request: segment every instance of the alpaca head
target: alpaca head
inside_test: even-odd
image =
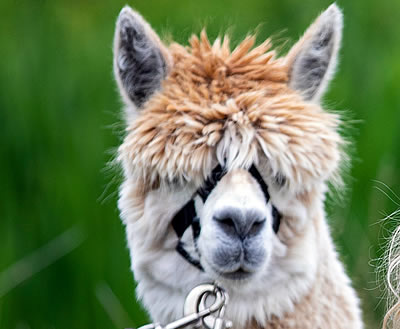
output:
[[[218,280],[233,295],[255,291],[251,298],[257,298],[257,292],[274,295],[280,287],[296,286],[291,291],[293,301],[307,289],[315,273],[316,261],[313,256],[318,245],[309,223],[320,214],[327,182],[337,178],[342,140],[338,133],[339,117],[322,109],[319,102],[334,72],[341,36],[342,14],[333,4],[312,25],[285,57],[278,58],[272,49],[269,39],[255,48],[253,36],[248,37],[234,49],[230,49],[228,36],[210,43],[204,31],[199,38],[193,35],[187,48],[177,44],[164,45],[157,35],[138,13],[125,6],[118,17],[114,45],[114,72],[126,109],[127,134],[119,150],[119,159],[124,169],[125,181],[121,189],[119,206],[125,223],[139,295],[157,321],[166,321],[178,315],[183,302],[179,298],[199,282]],[[191,265],[175,251],[178,238],[171,225],[173,217],[191,200],[200,223],[200,233],[192,246],[204,273]],[[277,297],[269,310],[276,315],[291,303],[280,305]],[[262,321],[265,305],[240,318],[255,317]],[[181,237],[189,248],[192,242],[188,230]],[[169,307],[167,299],[177,297],[176,303]],[[213,170],[219,165],[222,170],[213,178]],[[261,182],[252,172],[251,168],[261,175]],[[212,182],[212,189],[207,190],[206,181]],[[295,282],[298,277],[304,279],[301,285]],[[167,296],[159,297],[164,288]]]

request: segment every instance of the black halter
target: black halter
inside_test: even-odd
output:
[[[189,202],[184,205],[174,217],[172,221],[172,225],[179,239],[176,249],[178,253],[182,256],[190,263],[203,271],[200,261],[194,258],[185,248],[184,244],[181,239],[186,230],[190,226],[192,226],[192,232],[195,248],[197,248],[196,241],[200,234],[201,227],[196,213],[194,201],[192,198]],[[205,204],[208,197],[216,186],[219,181],[227,172],[219,165],[214,168],[214,169],[201,188],[197,192],[197,193]],[[263,191],[266,204],[271,199],[268,191],[268,187],[256,167],[252,165],[249,172],[258,183]],[[281,215],[277,209],[272,205],[273,225],[273,229],[275,233],[277,233],[280,225]]]

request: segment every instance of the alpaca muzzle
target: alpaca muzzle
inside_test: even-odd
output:
[[[191,200],[188,201],[178,212],[174,217],[172,221],[172,225],[179,239],[176,250],[184,259],[203,272],[204,270],[200,262],[200,254],[196,243],[201,231],[201,227],[199,218],[197,215],[194,200],[194,198],[197,194],[202,200],[204,204],[218,183],[227,172],[219,163],[213,170],[210,175],[201,187],[197,191]],[[257,169],[254,164],[250,167],[249,172],[259,185],[264,195],[265,201],[267,204],[270,200],[270,196],[268,190],[268,186]],[[192,252],[188,251],[184,243],[181,239],[184,234],[189,227],[192,227],[192,234],[194,250]],[[273,221],[272,226],[275,233],[277,233],[279,229],[281,219],[281,215],[275,206],[272,205],[272,209]],[[232,225],[239,228],[236,231],[242,235],[242,228],[235,224],[237,221],[231,218]],[[252,227],[257,227],[263,220],[255,220]]]

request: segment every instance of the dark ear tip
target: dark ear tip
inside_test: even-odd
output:
[[[125,6],[121,11],[118,17],[117,22],[117,26],[116,31],[119,35],[119,46],[121,46],[121,43],[125,43],[125,46],[130,47],[133,42],[133,39],[139,38],[144,35],[145,35],[146,23],[142,17],[129,6]]]

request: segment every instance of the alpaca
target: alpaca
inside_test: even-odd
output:
[[[191,38],[187,47],[174,43],[166,45],[139,14],[128,7],[123,8],[117,20],[114,44],[114,74],[125,106],[126,134],[117,156],[125,174],[118,205],[125,226],[132,267],[137,284],[137,295],[155,322],[166,324],[182,316],[185,297],[192,288],[199,284],[216,281],[229,293],[230,301],[224,316],[233,322],[233,328],[363,329],[359,302],[335,250],[325,217],[324,200],[330,183],[340,187],[340,167],[347,157],[343,151],[345,143],[339,133],[341,123],[339,115],[324,110],[319,103],[335,71],[342,30],[342,13],[334,3],[323,12],[285,56],[278,57],[271,47],[270,39],[253,48],[256,38],[250,35],[231,51],[228,36],[210,43],[205,32]],[[189,222],[174,225],[183,218]]]

